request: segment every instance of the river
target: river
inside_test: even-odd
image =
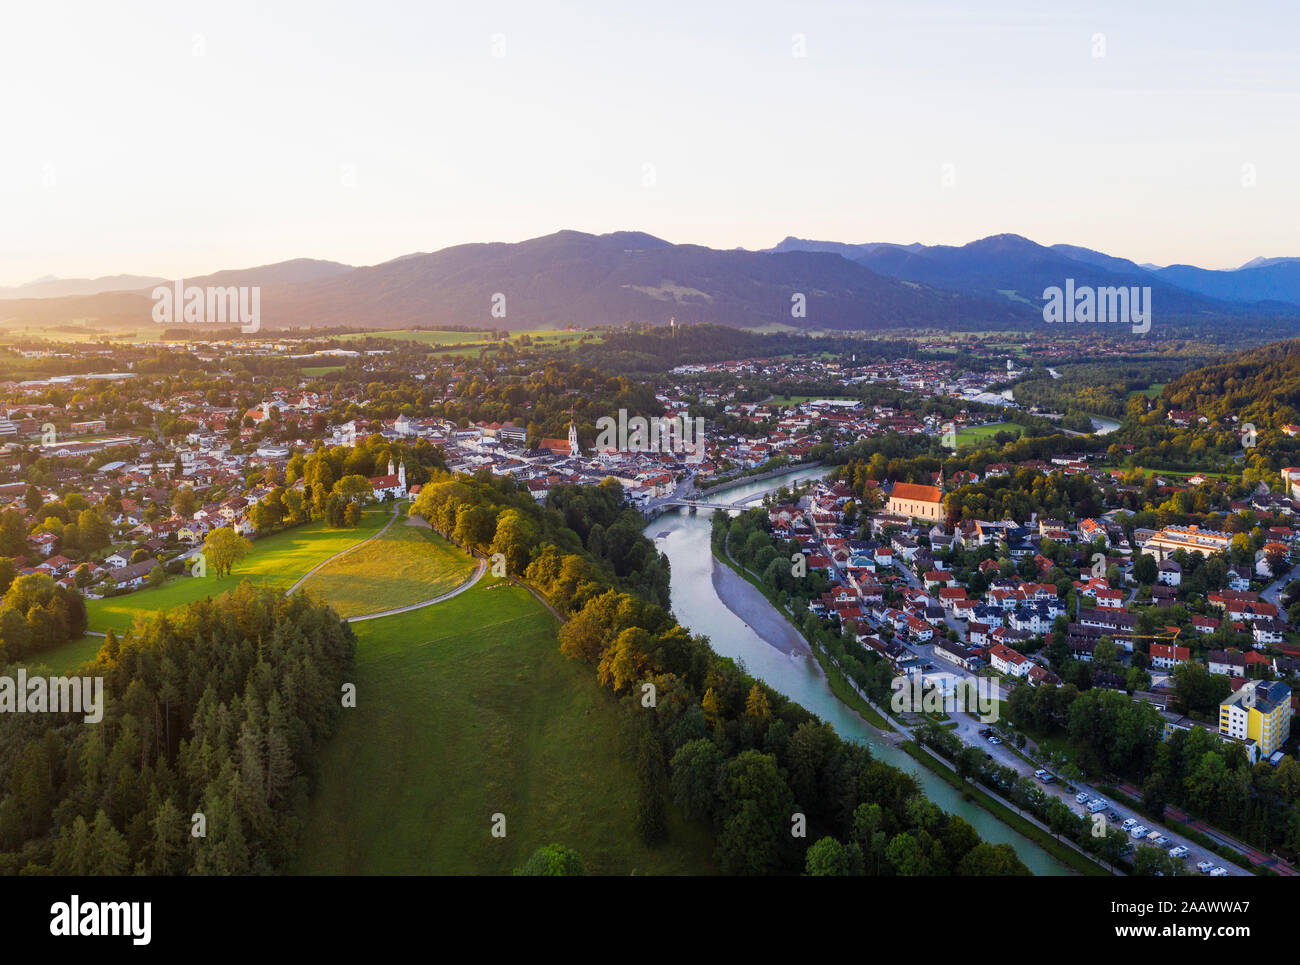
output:
[[[1099,435],[1104,435],[1109,434],[1117,430],[1120,426],[1120,422],[1105,416],[1093,415],[1089,417],[1094,429],[1094,434]]]
[[[875,732],[858,714],[835,697],[822,670],[801,636],[759,592],[712,557],[710,513],[691,515],[682,507],[652,520],[644,530],[671,563],[671,601],[674,614],[687,629],[708,636],[716,652],[741,661],[745,670],[831,724],[840,737],[869,745],[874,756],[914,775],[930,800],[969,822],[987,842],[1010,844],[1035,875],[1068,875],[1076,873],[1030,840],[1018,834],[978,806],[964,801],[958,791],[900,750],[878,739]],[[742,484],[709,495],[703,502],[734,502],[758,496],[794,482],[825,475],[829,470],[818,467],[755,483]],[[715,587],[723,580],[743,603],[744,619],[727,608]]]

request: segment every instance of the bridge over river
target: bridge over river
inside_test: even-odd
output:
[[[710,502],[705,499],[687,498],[677,498],[660,501],[654,504],[655,509],[667,509],[679,507],[685,507],[690,509],[742,511],[753,508],[758,505],[758,501],[753,500],[741,501],[730,503]]]

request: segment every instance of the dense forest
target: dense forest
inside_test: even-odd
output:
[[[89,673],[103,678],[105,707],[101,723],[86,724],[79,714],[0,714],[0,874],[243,874],[281,871],[294,852],[304,804],[311,791],[319,748],[334,730],[354,652],[353,633],[326,607],[301,594],[292,596],[244,583],[230,593],[147,619],[120,640],[110,631]]]
[[[1227,416],[1236,416],[1240,422],[1250,422],[1260,429],[1300,423],[1300,340],[1291,339],[1248,350],[1188,373],[1167,386],[1164,393],[1173,408],[1196,411],[1215,421]]]

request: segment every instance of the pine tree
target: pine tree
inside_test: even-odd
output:
[[[77,816],[72,824],[64,826],[54,847],[53,869],[58,874],[84,876],[90,873],[92,852],[90,829],[83,817]]]
[[[280,696],[278,693],[272,695],[268,708],[268,729],[266,741],[266,799],[268,804],[274,807],[286,803],[296,770],[288,735],[288,725]]]
[[[130,860],[126,838],[117,830],[104,812],[100,810],[96,815],[91,831],[91,843],[90,858],[92,875],[119,876],[127,874],[130,868]]]
[[[152,836],[150,844],[152,853],[148,872],[155,875],[178,875],[185,871],[186,859],[185,840],[188,824],[184,816],[169,797],[158,810],[151,824]]]

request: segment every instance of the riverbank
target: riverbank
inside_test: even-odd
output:
[[[1016,812],[1007,803],[983,788],[964,781],[948,764],[912,739],[900,739],[910,736],[906,728],[892,720],[867,699],[841,671],[830,654],[810,644],[795,624],[791,613],[785,610],[758,578],[731,557],[728,545],[724,545],[720,554],[714,546],[714,590],[725,606],[776,647],[785,650],[789,641],[797,638],[801,648],[814,657],[836,699],[857,713],[880,739],[896,746],[918,764],[953,787],[967,801],[974,804],[1007,827],[1032,841],[1058,861],[1083,875],[1108,876],[1113,874],[1072,843],[1061,841],[1036,819]],[[777,627],[772,637],[767,637],[764,627]]]
[[[795,624],[791,614],[786,611],[757,577],[734,560],[728,550],[724,556],[713,555],[723,565],[714,568],[713,584],[720,600],[749,626],[779,649],[786,649],[779,640],[788,641],[815,659],[836,698],[860,715],[868,725],[874,728],[882,739],[890,739],[896,728],[861,695],[828,654],[810,644]],[[762,602],[770,603],[770,608],[763,608]],[[767,627],[772,627],[772,635],[768,636]],[[762,619],[753,617],[756,611]]]
[[[697,496],[706,496],[739,485],[745,485],[784,475],[818,468],[822,467],[822,461],[818,460],[806,463],[788,464],[768,470],[751,474],[740,474],[717,481],[704,488],[697,490]]]
[[[1011,828],[980,805],[965,798],[937,773],[919,764],[897,746],[902,736],[893,733],[883,737],[881,728],[872,724],[830,666],[826,670],[802,648],[794,657],[772,645],[722,601],[713,583],[713,571],[720,566],[711,549],[711,517],[706,510],[696,514],[680,510],[645,525],[644,531],[671,563],[671,610],[686,629],[707,638],[716,653],[734,659],[746,672],[803,706],[832,727],[843,738],[868,746],[879,761],[910,773],[925,796],[948,813],[964,818],[987,843],[1007,843],[1036,876],[1079,875],[1078,869],[1062,861],[1038,842]],[[708,500],[712,503],[743,502],[785,485],[803,484],[829,472],[828,466],[784,475],[776,481],[742,484]],[[768,609],[756,601],[750,610]]]

